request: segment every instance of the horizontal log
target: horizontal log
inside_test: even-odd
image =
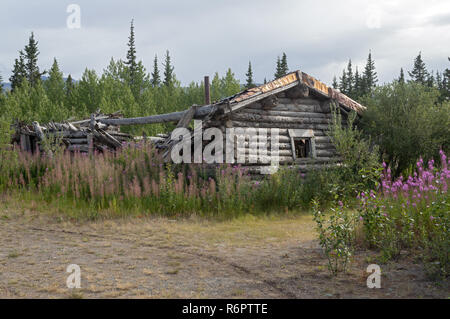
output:
[[[54,132],[46,133],[46,135],[53,137],[74,138],[86,137],[88,133],[83,131],[72,132],[68,131],[61,131],[59,132]]]
[[[309,97],[305,98],[279,98],[279,103],[282,104],[297,104],[312,105],[316,105],[320,106],[320,101],[317,99]]]
[[[324,131],[329,129],[328,124],[304,124],[288,123],[256,122],[236,120],[233,120],[233,127],[250,127],[271,128],[275,128],[298,129],[307,129],[320,130]],[[323,135],[326,133],[318,134],[317,135]]]
[[[328,124],[329,120],[325,118],[315,118],[300,117],[280,116],[264,115],[260,114],[244,113],[237,113],[232,115],[232,119],[235,120],[255,122],[265,122],[278,123],[311,124]]]
[[[110,125],[125,125],[148,124],[161,123],[172,122],[176,122],[180,120],[189,110],[174,112],[171,113],[155,115],[143,117],[130,118],[112,119],[98,119],[99,122]],[[209,114],[217,108],[213,105],[205,105],[207,106],[198,107],[195,112],[194,118],[201,118]]]
[[[251,164],[251,163],[256,164],[270,164],[273,157],[269,156],[256,156],[246,155],[241,158],[245,161],[244,162],[240,164]],[[278,157],[279,161],[279,164],[293,163],[293,157],[291,156],[280,156]],[[236,164],[239,164],[237,161]]]
[[[335,150],[335,146],[331,143],[317,143],[317,141],[315,145],[316,149],[321,150]]]
[[[296,110],[294,111],[284,111],[276,110],[248,109],[242,109],[239,113],[257,114],[267,116],[276,116],[291,117],[310,118],[314,118],[331,119],[332,118],[331,114],[324,113],[310,112],[304,112]]]
[[[332,141],[330,137],[325,135],[326,136],[315,136],[315,139],[316,143],[332,143]]]
[[[280,149],[278,152],[278,156],[291,156],[292,158],[292,150],[286,149]],[[246,154],[246,155],[250,154],[250,150],[249,148],[237,148],[235,154],[236,157],[239,153],[237,152],[242,152],[239,154]],[[265,155],[268,156],[272,156],[272,153],[269,148],[266,153]],[[258,152],[259,154],[259,150],[257,149],[252,149],[251,151],[254,152]],[[258,154],[251,154],[256,156]],[[277,153],[273,153],[274,156]]]
[[[252,147],[258,148],[262,148],[266,147],[267,149],[271,149],[272,145],[269,140],[267,143],[254,143],[244,142],[242,146],[244,148],[248,148],[250,144],[251,146]],[[275,149],[277,146],[279,150],[287,150],[285,149],[291,150],[292,147],[291,146],[290,139],[288,143],[278,143],[274,144]]]
[[[66,138],[68,139],[63,139],[66,141],[71,144],[87,144],[87,138]]]
[[[327,113],[325,112],[324,112],[320,105],[316,105],[294,104],[291,103],[287,104],[281,104],[281,103],[271,109],[273,111],[283,111],[300,112],[321,113]],[[251,104],[253,105],[251,105],[244,109],[249,109],[262,110],[261,106]]]

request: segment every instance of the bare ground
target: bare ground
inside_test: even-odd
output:
[[[232,221],[222,222],[191,219],[187,220],[172,220],[160,218],[141,218],[80,222],[68,221],[34,210],[0,206],[0,298],[448,298],[450,294],[448,283],[438,285],[426,279],[421,264],[414,262],[414,258],[404,255],[399,262],[381,265],[382,273],[381,289],[368,289],[366,285],[366,267],[373,262],[368,252],[358,252],[354,258],[348,273],[335,278],[328,275],[325,258],[318,246],[312,219],[308,216],[265,218],[246,217]],[[67,289],[66,284],[68,264],[78,264],[81,268],[81,289]]]

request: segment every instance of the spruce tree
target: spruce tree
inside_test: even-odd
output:
[[[449,68],[445,68],[447,69],[443,72],[442,84],[442,88],[443,87],[441,95],[443,100],[449,101],[450,99],[450,70]],[[450,56],[448,59],[449,63],[450,61]]]
[[[130,27],[130,34],[128,44],[128,50],[126,60],[124,63],[125,67],[125,79],[127,84],[129,85],[135,99],[138,100],[141,96],[145,87],[147,87],[149,83],[149,77],[145,68],[142,62],[137,60],[135,41],[134,20],[132,20]]]
[[[163,65],[164,67],[164,78],[163,83],[166,87],[170,87],[173,86],[174,82],[174,68],[171,64],[171,60],[168,49],[166,52],[165,61]]]
[[[55,104],[56,107],[62,108],[65,96],[65,90],[64,92],[65,84],[62,72],[61,72],[56,58],[54,58],[54,61],[50,70],[49,71],[49,77],[43,82],[45,90],[46,90],[47,96],[51,102]]]
[[[369,52],[369,53],[366,65],[363,73],[362,88],[362,95],[367,94],[372,92],[373,88],[375,88],[378,81],[377,76],[377,74],[375,70],[375,64],[370,51]]]
[[[24,55],[22,51],[19,52],[19,56],[18,60],[16,57],[11,77],[10,76],[9,80],[11,84],[11,88],[13,92],[21,85],[23,81],[26,77],[26,72],[25,68]]]
[[[279,56],[277,57],[276,66],[276,72],[274,74],[275,79],[279,78],[283,76],[281,66],[281,61]]]
[[[441,73],[438,71],[436,71],[436,73],[435,82],[438,89],[440,92],[443,88],[443,81]]]
[[[161,80],[159,72],[157,55],[155,55],[153,68],[153,72],[151,74],[151,83],[153,87],[157,87],[160,86]]]
[[[400,70],[400,75],[398,79],[398,82],[401,83],[405,83],[405,77],[404,72],[402,67]]]
[[[36,41],[34,37],[34,33],[32,32],[28,43],[25,47],[24,52],[25,50],[25,69],[27,78],[30,86],[34,87],[38,81],[40,81],[41,77],[45,72],[40,73],[38,65],[38,57],[39,53],[38,46],[38,41]]]
[[[280,67],[282,75],[283,76],[287,74],[289,70],[287,61],[287,57],[286,53],[283,52],[280,64]]]
[[[348,96],[352,97],[354,89],[354,77],[353,72],[351,59],[350,58],[347,67],[347,83],[346,92],[348,92],[344,94],[350,95]]]
[[[356,68],[354,78],[354,84],[351,97],[356,100],[360,98],[361,96],[361,83],[362,79],[359,73],[358,66],[356,66]]]
[[[339,88],[338,86],[340,92],[347,95],[348,94],[347,87],[348,89],[348,84],[347,73],[344,69],[340,78],[339,84]]]
[[[4,93],[3,92],[3,79],[1,73],[0,74],[0,94]]]
[[[338,84],[336,76],[333,77],[332,85],[333,89],[338,89]]]
[[[432,70],[427,77],[426,81],[426,85],[429,87],[434,87],[436,84],[435,75],[434,77],[434,73]]]
[[[251,63],[249,60],[248,70],[246,74],[247,77],[246,82],[246,87],[247,89],[255,87],[255,85],[253,81],[253,74],[252,70]]]
[[[414,60],[414,64],[412,72],[408,72],[409,76],[411,77],[411,81],[424,85],[427,85],[428,83],[427,81],[429,77],[429,74],[426,68],[426,66],[421,56],[421,52],[420,51],[418,55]]]
[[[136,75],[137,67],[136,49],[135,44],[134,24],[134,20],[132,20],[131,23],[130,30],[130,34],[128,44],[128,50],[126,58],[125,65],[127,66],[129,78],[129,82],[130,86],[132,85]]]
[[[64,90],[65,92],[66,97],[70,97],[73,93],[75,85],[72,77],[71,74],[69,74],[65,82]]]

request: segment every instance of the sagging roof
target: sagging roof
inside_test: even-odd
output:
[[[275,94],[296,86],[302,84],[306,85],[310,91],[317,95],[322,97],[336,100],[342,107],[356,111],[359,115],[367,108],[337,90],[330,87],[311,76],[299,70],[297,70],[277,79],[257,87],[245,90],[233,96],[215,103],[218,104],[223,104],[225,100],[230,106],[246,104],[247,105],[246,101],[251,102],[249,104],[273,94]],[[234,110],[237,108],[231,108]]]
[[[117,119],[100,119],[99,121],[105,124],[114,125],[146,124],[170,122],[178,122],[184,118],[184,122],[189,122],[187,117],[198,119],[203,119],[208,118],[216,114],[234,112],[252,103],[256,102],[273,95],[290,89],[300,85],[304,85],[316,96],[327,99],[332,99],[338,102],[341,107],[347,110],[355,110],[360,116],[366,108],[337,90],[333,89],[311,76],[299,70],[290,73],[284,76],[254,88],[247,89],[232,96],[223,99],[209,105],[201,106],[193,105],[190,109],[182,111],[148,116],[144,117]]]

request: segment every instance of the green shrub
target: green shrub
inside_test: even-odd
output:
[[[346,271],[350,258],[353,254],[353,248],[355,229],[355,217],[341,202],[331,209],[331,213],[329,215],[325,215],[319,208],[318,202],[313,200],[313,212],[314,220],[316,223],[316,229],[319,235],[319,242],[328,260],[328,268],[331,274],[334,275],[341,271]]]
[[[342,125],[342,117],[338,109],[332,109],[332,122],[330,126],[329,135],[339,155],[342,159],[342,165],[339,170],[340,176],[338,180],[338,185],[342,188],[340,192],[342,197],[343,194],[356,196],[361,189],[373,188],[376,187],[379,180],[381,170],[381,166],[378,146],[371,143],[370,139],[364,138],[363,133],[356,127],[355,123],[357,116],[356,112],[352,111],[347,116],[347,121],[346,125]]]
[[[425,156],[425,160],[437,157],[440,149],[447,151],[450,145],[450,106],[448,102],[439,105],[439,93],[436,89],[425,87],[413,82],[407,83],[394,82],[376,88],[371,96],[366,98],[363,102],[367,108],[362,117],[361,126],[366,134],[379,146],[383,158],[392,169],[393,176],[397,176],[409,169],[410,174],[418,157]]]

